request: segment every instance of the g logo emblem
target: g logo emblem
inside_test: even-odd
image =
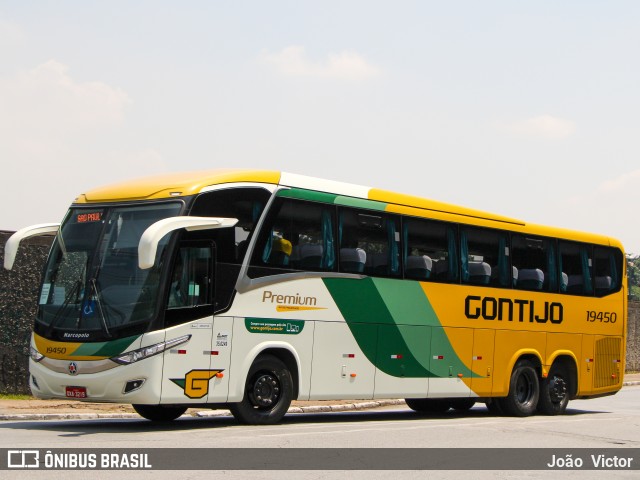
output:
[[[78,367],[76,363],[74,362],[70,362],[68,366],[68,371],[70,375],[76,375],[78,372]]]

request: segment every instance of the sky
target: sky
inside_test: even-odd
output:
[[[169,172],[235,167],[279,170],[405,193],[509,216],[530,222],[602,234],[620,239],[628,253],[640,254],[640,54],[640,2],[634,1],[393,1],[161,1],[5,1],[0,1],[0,163],[2,167],[0,229],[13,230],[36,223],[60,221],[71,202],[85,190],[126,179]]]

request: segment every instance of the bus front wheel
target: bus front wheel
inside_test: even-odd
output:
[[[499,400],[504,413],[511,416],[523,417],[532,415],[536,412],[540,391],[537,372],[530,361],[522,360],[516,363],[511,376],[509,391],[508,395]]]
[[[280,421],[288,411],[293,395],[293,383],[291,374],[286,365],[279,359],[272,355],[262,355],[256,359],[250,369],[248,374],[242,402],[229,404],[230,409],[234,417],[240,422],[246,424],[274,424]]]
[[[140,405],[134,404],[132,406],[139,415],[148,420],[159,422],[168,422],[174,420],[184,414],[187,409],[187,407],[154,405]]]

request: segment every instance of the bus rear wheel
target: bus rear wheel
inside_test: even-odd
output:
[[[542,413],[548,415],[558,415],[564,413],[568,404],[570,395],[569,388],[569,375],[566,368],[560,364],[554,364],[551,368],[547,378],[542,381],[538,409]]]
[[[139,415],[148,420],[159,422],[168,422],[174,420],[184,414],[187,409],[186,407],[174,406],[152,405],[140,405],[134,404],[132,406]]]
[[[499,400],[502,409],[506,415],[521,417],[529,416],[535,413],[538,403],[540,391],[537,372],[531,363],[526,360],[522,360],[516,363],[511,376],[509,392],[507,396]]]
[[[274,424],[280,421],[288,411],[293,395],[293,383],[291,374],[286,365],[279,359],[272,355],[262,355],[256,359],[250,369],[248,374],[242,402],[229,404],[230,409],[234,417],[240,422],[246,424]]]
[[[435,414],[439,413],[443,413],[449,410],[450,406],[449,402],[445,399],[423,399],[409,398],[405,400],[406,404],[413,410],[417,412],[424,413],[431,413]]]

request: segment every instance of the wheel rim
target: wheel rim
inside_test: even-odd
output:
[[[530,375],[526,373],[522,373],[518,378],[516,386],[516,396],[518,403],[522,405],[526,405],[530,403],[533,399],[535,395],[535,390],[534,385],[535,379]]]
[[[566,382],[563,377],[557,376],[553,376],[549,381],[549,396],[550,400],[554,403],[561,403],[566,398],[567,392],[567,386]]]
[[[263,409],[273,408],[277,404],[280,397],[281,389],[280,383],[277,377],[270,373],[264,373],[256,376],[253,386],[250,392],[250,398],[254,406]]]

